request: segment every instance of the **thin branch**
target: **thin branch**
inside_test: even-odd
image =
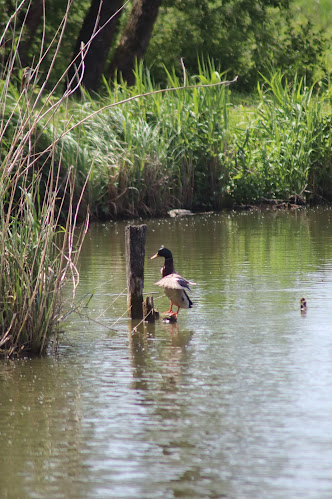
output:
[[[2,37],[0,39],[0,46],[2,45],[4,37],[12,21],[16,16],[25,2],[27,0],[22,0],[22,1],[18,6],[15,11],[10,17],[4,29]]]

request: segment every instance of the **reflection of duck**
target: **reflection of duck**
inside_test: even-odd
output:
[[[166,295],[171,301],[170,309],[166,313],[171,315],[173,317],[177,318],[180,308],[191,308],[193,304],[188,295],[186,290],[190,290],[189,284],[196,284],[187,280],[175,272],[172,253],[168,248],[161,247],[157,253],[150,258],[152,259],[159,257],[164,257],[165,259],[164,265],[161,270],[163,278],[156,283],[157,286],[163,287]],[[173,304],[178,307],[177,313],[172,311]]]
[[[305,298],[301,298],[300,301],[300,305],[302,313],[303,312],[305,312],[307,308],[307,306]]]

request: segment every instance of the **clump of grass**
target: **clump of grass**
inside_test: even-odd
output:
[[[111,89],[105,81],[107,94],[99,97],[84,94],[82,103],[71,103],[70,113],[83,122],[81,127],[73,130],[72,138],[74,142],[81,138],[81,151],[78,158],[78,172],[87,171],[89,165],[93,164],[87,191],[91,212],[96,218],[123,216],[153,216],[166,214],[169,209],[176,207],[195,209],[219,209],[223,204],[227,177],[222,158],[225,149],[228,130],[228,90],[226,86],[201,88],[201,85],[214,85],[222,82],[222,77],[211,64],[201,68],[201,74],[187,81],[194,88],[181,88],[184,84],[172,73],[168,73],[169,89],[179,88],[175,91],[164,92],[153,83],[148,70],[144,70],[142,63],[136,67],[136,86],[128,87],[124,82],[115,84]],[[115,102],[133,99],[119,107],[110,108]],[[86,120],[86,116],[104,107],[92,120]],[[136,98],[143,94],[145,99]]]
[[[235,130],[236,145],[233,149],[233,157],[228,158],[231,179],[230,192],[236,201],[259,201],[266,198],[273,199],[281,199],[314,197],[324,190],[327,181],[331,185],[331,121],[328,89],[324,85],[307,87],[303,78],[296,77],[289,83],[280,72],[275,72],[268,77],[263,77],[263,85],[258,87],[259,103],[252,119]]]
[[[59,324],[63,316],[63,303],[61,292],[66,276],[70,272],[73,279],[73,292],[78,285],[78,274],[76,268],[77,254],[72,254],[76,244],[73,240],[73,230],[75,225],[74,214],[69,213],[65,227],[59,227],[59,216],[55,213],[57,189],[50,191],[40,207],[38,196],[40,178],[28,179],[19,179],[27,187],[19,186],[20,194],[14,202],[12,194],[15,187],[16,179],[5,186],[5,194],[7,198],[11,195],[7,206],[1,205],[1,272],[0,287],[1,291],[0,310],[0,327],[3,332],[0,342],[1,351],[9,355],[20,352],[41,353],[45,352],[51,338],[56,339],[56,335],[59,331]]]
[[[21,353],[40,354],[46,352],[51,339],[57,340],[60,322],[65,312],[62,290],[66,277],[71,276],[74,296],[79,280],[76,264],[86,228],[85,224],[80,235],[75,234],[80,198],[74,199],[76,177],[75,168],[69,165],[63,168],[60,137],[67,130],[64,126],[59,133],[54,127],[50,141],[49,129],[55,121],[59,107],[64,105],[71,92],[69,87],[61,97],[55,98],[55,89],[49,93],[44,90],[48,75],[42,85],[37,87],[36,81],[39,77],[39,65],[43,58],[42,49],[40,59],[34,70],[28,70],[25,74],[21,71],[22,85],[21,90],[16,89],[14,63],[18,56],[18,43],[14,34],[15,42],[5,66],[1,68],[0,81],[0,112],[1,116],[0,139],[1,146],[0,195],[0,354],[10,356]],[[59,39],[55,41],[55,58],[61,41],[61,29],[59,29]],[[20,8],[12,16],[13,25]],[[6,30],[12,27],[9,21]]]

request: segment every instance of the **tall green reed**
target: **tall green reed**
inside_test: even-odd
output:
[[[40,58],[33,69],[17,72],[14,64],[19,58],[19,37],[14,33],[12,49],[5,64],[0,70],[0,111],[1,115],[0,140],[1,145],[0,194],[0,354],[10,356],[21,353],[43,354],[47,349],[52,339],[56,345],[60,325],[65,313],[65,304],[62,294],[65,278],[71,276],[73,296],[79,280],[76,264],[86,228],[85,224],[80,234],[75,234],[81,195],[74,200],[76,178],[75,163],[63,167],[62,156],[66,127],[59,129],[54,125],[60,106],[64,107],[68,97],[72,92],[70,85],[61,97],[55,97],[55,89],[46,92],[45,87],[52,68],[52,63],[46,76],[39,75],[39,70],[45,49],[42,40]],[[66,22],[65,18],[53,42],[54,60],[57,55]],[[13,26],[9,22],[1,38],[9,36],[20,12],[20,6],[12,16]],[[21,90],[17,90],[19,76],[22,80]],[[37,86],[37,80],[43,77],[44,81]]]
[[[324,194],[322,186],[330,185],[330,146],[331,140],[328,91],[323,84],[319,93],[317,86],[307,88],[303,79],[297,78],[288,83],[279,72],[271,73],[269,77],[262,77],[263,82],[249,107],[247,98],[244,106],[232,104],[234,96],[232,89],[224,86],[203,88],[199,86],[219,82],[222,78],[211,61],[202,61],[198,75],[186,79],[191,88],[183,88],[183,82],[171,71],[165,69],[170,87],[178,90],[162,93],[152,80],[149,71],[140,63],[136,68],[136,85],[130,88],[123,82],[116,81],[111,88],[105,80],[106,95],[97,97],[85,94],[82,103],[73,103],[69,112],[85,122],[72,133],[72,141],[77,142],[78,136],[82,137],[77,171],[87,171],[88,165],[93,164],[88,189],[91,214],[97,218],[165,215],[170,208],[181,207],[198,210],[217,209],[235,202],[257,202],[267,199],[288,199],[292,197],[303,200]],[[101,107],[105,108],[92,120],[86,121],[85,116]],[[133,99],[119,107],[111,107],[115,102]],[[240,97],[235,95],[235,101],[239,103]],[[135,99],[143,94],[145,99]]]
[[[231,192],[235,199],[242,201],[257,201],[266,198],[287,200],[290,196],[304,200],[308,197],[314,197],[318,192],[317,178],[331,182],[329,167],[330,162],[331,128],[328,130],[329,115],[327,107],[328,101],[326,90],[319,92],[316,85],[307,88],[304,79],[296,76],[292,82],[288,82],[278,70],[269,77],[262,76],[263,84],[258,87],[259,104],[254,118],[248,123],[242,123],[235,132],[236,145],[233,149],[233,158],[229,163],[231,182]],[[319,157],[321,162],[319,167],[317,163]]]
[[[199,75],[187,80],[195,88],[183,88],[183,83],[172,73],[168,72],[168,87],[179,90],[163,93],[152,81],[149,71],[140,64],[136,67],[136,86],[128,88],[126,84],[116,82],[111,89],[105,81],[106,95],[98,98],[85,94],[83,103],[72,104],[71,113],[77,113],[83,121],[85,115],[101,107],[106,107],[93,121],[85,122],[79,133],[84,136],[84,155],[80,155],[83,163],[78,166],[78,170],[86,170],[85,161],[93,164],[88,190],[90,197],[92,214],[97,217],[151,215],[165,214],[171,208],[183,206],[189,208],[221,208],[226,176],[222,158],[228,131],[228,114],[227,87],[200,88],[204,85],[220,83],[223,75],[219,75],[212,66],[206,69],[206,75]],[[145,98],[132,100],[117,108],[108,109],[113,102],[137,97],[143,93]],[[73,132],[74,137],[78,129]]]

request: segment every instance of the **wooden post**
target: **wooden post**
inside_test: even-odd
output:
[[[143,314],[142,306],[143,300],[144,274],[144,268],[145,246],[147,226],[143,225],[137,226],[130,225],[125,228],[126,269],[127,273],[127,303],[129,311],[129,316],[133,319],[143,319]]]
[[[154,304],[153,297],[151,297],[147,296],[143,303],[143,311],[144,317],[146,322],[154,323],[157,318],[158,320],[159,316],[159,312],[154,308]]]

